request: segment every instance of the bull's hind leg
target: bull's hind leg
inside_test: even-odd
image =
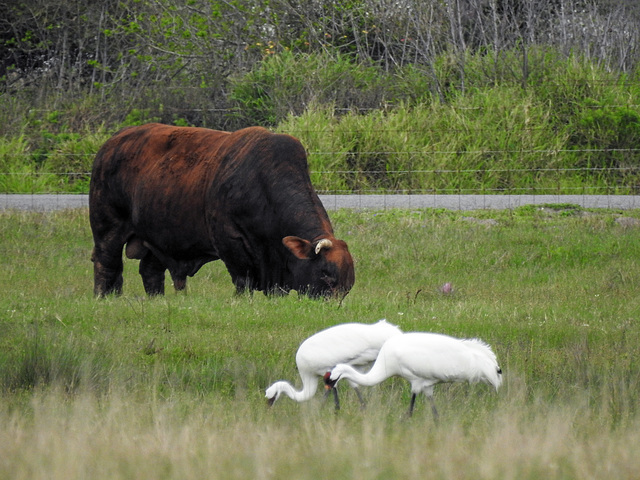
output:
[[[91,259],[94,264],[94,295],[101,296],[112,294],[121,294],[123,283],[123,267],[122,252],[130,227],[128,222],[117,214],[111,207],[105,206],[95,196],[90,201],[90,220],[94,243],[94,247]],[[96,202],[101,207],[95,207]]]
[[[149,250],[146,255],[140,260],[139,272],[141,276],[146,293],[151,296],[158,295],[164,295],[165,291],[165,274],[166,266]]]
[[[93,250],[91,259],[94,264],[94,296],[105,296],[113,293],[119,295],[122,293],[123,278],[122,274],[123,268],[121,253],[122,246],[120,246],[120,253],[117,255],[110,255],[106,253],[104,249],[96,245]]]

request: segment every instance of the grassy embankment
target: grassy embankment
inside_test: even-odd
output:
[[[577,56],[565,57],[542,47],[531,52],[531,70],[525,89],[516,74],[522,61],[514,51],[494,63],[490,55],[478,54],[466,57],[464,89],[446,54],[435,63],[435,79],[411,66],[389,73],[339,57],[283,54],[270,56],[252,70],[234,80],[231,95],[238,104],[228,114],[239,111],[246,116],[240,125],[261,125],[299,137],[309,152],[309,163],[315,188],[322,192],[351,193],[392,192],[409,193],[556,194],[636,194],[640,183],[637,148],[640,137],[640,86],[636,76],[611,72]],[[77,109],[58,110],[55,106],[27,114],[28,107],[17,108],[0,141],[0,193],[86,192],[95,151],[120,127],[160,120],[185,125],[186,120],[162,116],[162,108],[123,110],[121,122],[99,123],[83,118]],[[432,93],[434,82],[446,88],[441,98]],[[370,98],[369,108],[359,109],[358,97]],[[111,103],[102,102],[113,116]],[[493,71],[499,63],[506,71]]]
[[[219,262],[207,265],[189,282],[188,293],[149,299],[144,296],[135,261],[126,261],[124,295],[95,301],[92,294],[91,238],[86,210],[47,214],[0,213],[0,328],[0,478],[154,478],[487,478],[635,478],[639,470],[640,424],[636,403],[640,393],[638,356],[640,297],[640,227],[616,221],[622,214],[609,211],[587,212],[572,208],[540,210],[528,207],[512,211],[454,212],[436,211],[332,212],[337,234],[348,242],[357,262],[357,284],[341,305],[296,297],[235,296],[227,272]],[[301,340],[327,326],[350,321],[371,322],[383,317],[407,330],[438,331],[461,337],[478,336],[493,345],[505,374],[504,386],[497,394],[484,385],[442,385],[435,388],[442,421],[436,426],[422,398],[412,419],[402,417],[409,400],[408,384],[399,378],[366,390],[369,407],[360,412],[354,394],[343,385],[343,410],[337,415],[319,400],[299,405],[283,397],[269,411],[263,397],[265,387],[279,378],[298,382],[293,356]],[[438,290],[445,281],[453,283],[454,293],[446,296]],[[638,210],[623,215],[640,219]]]

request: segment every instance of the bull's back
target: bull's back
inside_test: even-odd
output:
[[[208,248],[203,213],[206,187],[217,167],[215,150],[229,133],[204,129],[151,124],[145,126],[124,128],[104,144],[96,156],[92,174],[89,199],[92,225],[117,221],[130,230],[129,235],[134,235],[154,244],[161,244],[168,252],[179,253],[195,247]]]
[[[137,196],[175,196],[176,191],[180,191],[182,198],[190,192],[199,191],[198,186],[205,183],[215,165],[211,165],[211,159],[215,158],[215,151],[221,140],[230,134],[226,132],[186,127],[175,127],[157,124],[150,124],[142,126],[123,129],[107,141],[98,152],[94,164],[92,178],[93,194],[100,193],[104,190],[110,190],[133,203]]]

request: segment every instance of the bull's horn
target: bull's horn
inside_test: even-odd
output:
[[[316,244],[315,251],[316,255],[319,254],[323,247],[324,248],[331,248],[332,246],[332,242],[328,239],[324,238],[326,239],[322,239]]]

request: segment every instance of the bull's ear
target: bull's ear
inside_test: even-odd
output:
[[[311,258],[312,250],[312,246],[309,241],[299,237],[295,236],[287,236],[282,239],[282,243],[299,259],[307,260]]]

